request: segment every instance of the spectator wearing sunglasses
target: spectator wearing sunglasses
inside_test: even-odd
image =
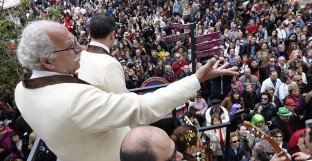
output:
[[[192,161],[197,161],[197,159],[194,155],[198,152],[201,151],[201,145],[200,136],[198,131],[195,126],[189,125],[183,125],[176,128],[173,133],[170,137],[174,142],[176,146],[177,150],[183,154],[183,160]]]
[[[159,160],[166,161],[181,161],[183,156],[177,149],[177,147],[173,141],[169,137],[165,131],[159,128],[151,126],[140,126],[135,128],[134,128],[127,134],[122,143],[120,151],[120,160],[123,161],[161,161]]]
[[[261,98],[260,102],[255,105],[254,109],[254,113],[257,114],[257,113],[262,115],[265,119],[267,121],[269,121],[276,115],[277,109],[275,105],[271,103],[272,98],[270,94],[266,92],[260,94],[260,98]]]
[[[260,69],[260,82],[262,82],[268,78],[270,77],[270,71],[276,71],[278,75],[278,78],[280,78],[281,74],[281,68],[278,64],[277,66],[277,58],[275,56],[271,56],[270,58],[269,56],[269,60],[267,64],[261,66]]]
[[[232,132],[231,134],[230,132],[230,143],[231,145],[229,149],[228,158],[229,161],[249,161],[249,156],[246,151],[244,145],[241,143],[240,142],[238,135],[236,132]]]

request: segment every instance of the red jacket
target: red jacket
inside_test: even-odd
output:
[[[180,68],[182,68],[186,65],[187,65],[189,64],[185,61],[187,60],[181,59],[181,63],[179,63],[176,61],[174,61],[172,65],[172,69],[176,74],[178,77],[179,79],[180,77],[181,73],[182,75],[183,70]]]

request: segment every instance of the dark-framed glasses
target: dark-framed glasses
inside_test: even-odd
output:
[[[70,47],[65,49],[54,51],[51,53],[55,53],[69,50],[73,49],[74,52],[76,49],[77,38],[75,36],[74,39]]]
[[[177,149],[175,145],[175,149],[173,153],[169,159],[166,161],[175,161]]]
[[[236,143],[240,141],[241,140],[236,140],[232,141],[232,143]]]

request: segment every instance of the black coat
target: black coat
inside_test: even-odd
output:
[[[288,142],[291,136],[291,134],[289,130],[287,129],[286,124],[283,120],[281,120],[279,116],[277,116],[272,119],[272,124],[273,125],[269,126],[270,130],[272,130],[276,128],[280,129],[283,133],[284,137],[283,140],[286,142]]]
[[[217,99],[223,100],[228,94],[231,90],[231,82],[232,76],[224,75],[222,76],[223,88],[223,94],[221,94],[221,76],[215,78],[211,80],[211,87],[210,96],[210,100]]]
[[[245,109],[249,109],[253,110],[253,109],[255,105],[258,101],[257,102],[258,98],[257,100],[258,97],[254,91],[252,95],[247,94],[246,90],[245,92],[244,90],[241,95],[241,97],[242,97],[244,101]]]

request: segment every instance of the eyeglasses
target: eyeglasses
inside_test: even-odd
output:
[[[177,149],[175,146],[175,149],[173,153],[169,159],[166,161],[175,161]]]
[[[271,63],[275,63],[277,61],[270,61]]]
[[[298,79],[300,80],[295,80],[298,81],[302,81],[302,79]]]
[[[261,100],[268,100],[268,98],[261,98]]]
[[[175,57],[178,58],[182,58],[180,57]]]
[[[232,143],[236,143],[240,141],[241,140],[236,140],[232,141]]]
[[[69,50],[73,49],[74,52],[76,50],[76,46],[77,40],[75,36],[74,38],[74,42],[73,40],[72,45],[68,48],[60,50],[54,51],[51,53],[55,53]]]

